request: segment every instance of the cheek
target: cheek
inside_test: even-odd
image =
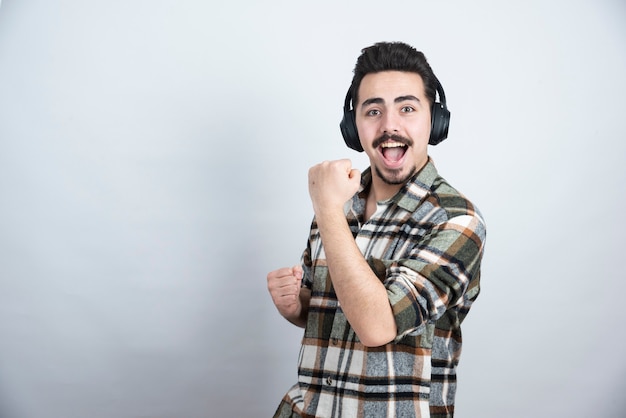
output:
[[[418,125],[415,133],[421,137],[426,137],[426,139],[428,139],[430,135],[431,127],[431,122],[430,118],[425,118],[421,119]]]
[[[357,130],[359,137],[362,141],[370,141],[374,139],[376,135],[377,131],[376,127],[371,123],[367,124],[361,123],[357,125]]]

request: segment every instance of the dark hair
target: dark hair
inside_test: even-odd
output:
[[[362,80],[367,74],[385,71],[401,71],[417,73],[421,76],[425,89],[425,94],[429,101],[431,106],[435,102],[437,87],[439,83],[423,53],[417,50],[411,46],[401,42],[380,42],[368,47],[362,49],[361,54],[358,58],[354,70],[354,75],[350,89],[353,106],[353,109],[358,99],[358,91]]]

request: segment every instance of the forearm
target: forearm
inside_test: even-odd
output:
[[[383,284],[373,272],[361,253],[355,242],[342,210],[317,214],[317,222],[324,247],[328,268],[334,289],[343,311],[348,321],[363,344],[370,346],[379,346],[385,344],[394,339],[396,335],[396,326],[393,314],[387,295],[387,291]]]

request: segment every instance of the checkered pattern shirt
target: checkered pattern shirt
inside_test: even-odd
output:
[[[371,169],[363,172],[361,188],[351,201],[346,217],[357,244],[368,263],[386,288],[397,326],[397,335],[394,341],[380,347],[367,347],[362,344],[346,319],[332,286],[318,229],[314,218],[307,247],[303,254],[304,286],[311,289],[311,300],[299,358],[298,383],[289,390],[276,411],[276,417],[453,417],[456,385],[456,370],[461,350],[461,324],[479,292],[480,267],[486,233],[485,224],[478,210],[438,174],[431,160],[390,200],[379,203],[377,212],[366,222],[363,218],[366,193],[371,183]]]

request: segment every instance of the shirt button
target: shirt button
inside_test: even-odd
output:
[[[331,377],[327,377],[326,382],[328,385],[332,385],[332,381]]]
[[[335,346],[338,345],[338,339],[336,338],[332,338],[331,340],[331,344]]]

